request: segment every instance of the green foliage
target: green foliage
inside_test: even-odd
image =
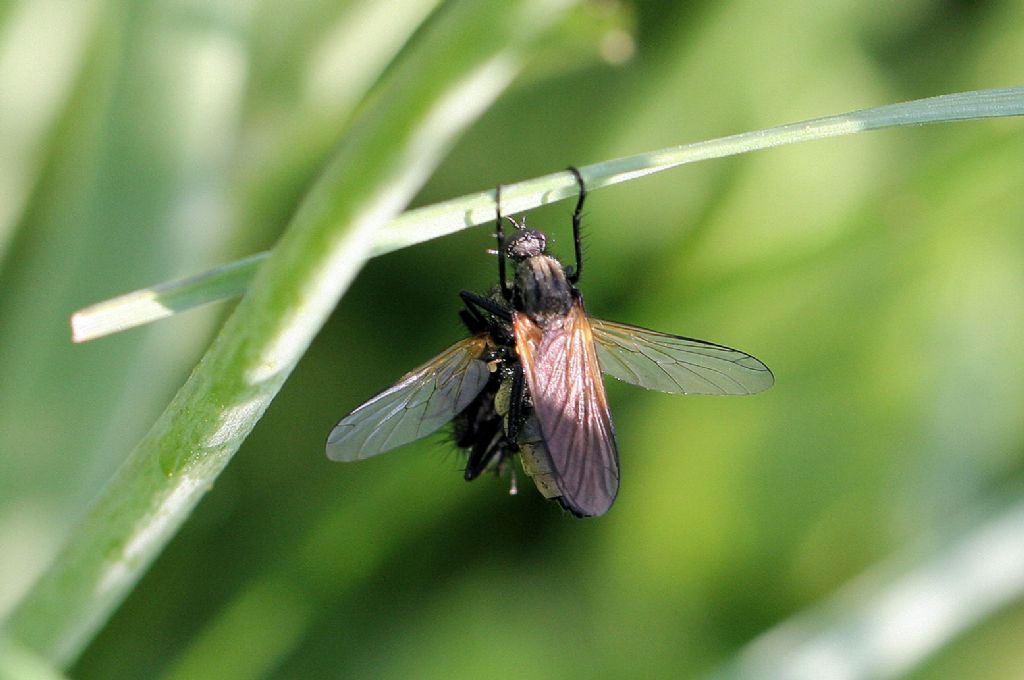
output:
[[[610,386],[624,468],[622,493],[612,513],[598,520],[572,521],[528,487],[509,498],[506,479],[462,483],[458,461],[440,436],[355,466],[332,464],[322,455],[325,436],[339,416],[459,336],[457,290],[484,290],[495,281],[488,229],[473,229],[371,260],[349,287],[381,226],[410,200],[420,207],[529,177],[676,144],[930,95],[1014,84],[1024,63],[1021,4],[868,6],[862,3],[587,3],[566,14],[532,51],[527,70],[431,173],[445,139],[410,145],[428,102],[494,53],[531,45],[546,3],[379,3],[367,1],[82,3],[31,0],[1,10],[0,92],[20,109],[0,112],[11,135],[0,136],[4,204],[0,216],[0,612],[16,612],[7,629],[51,661],[73,658],[170,535],[168,546],[70,671],[74,677],[675,677],[786,658],[786,646],[737,655],[748,642],[794,615],[809,641],[839,630],[844,644],[870,652],[850,677],[954,674],[996,678],[1020,666],[1020,604],[1020,588],[957,590],[957,578],[999,585],[998,573],[972,571],[949,557],[961,546],[987,564],[1014,565],[1015,556],[970,539],[1016,515],[1024,438],[1023,309],[1024,136],[1019,119],[907,128],[711,162],[594,192],[586,216],[587,271],[581,286],[593,314],[738,346],[768,362],[779,380],[773,391],[747,399],[681,398]],[[80,347],[68,343],[66,316],[91,302],[242,258],[276,243],[278,251],[186,384],[224,308],[196,311]],[[941,575],[932,603],[956,592],[979,608],[951,608],[946,632],[900,665],[842,625],[901,582],[893,574]],[[94,547],[110,538],[99,562],[124,566],[110,596],[41,602],[30,586],[67,544]],[[119,497],[107,479],[133,479],[133,466],[164,493],[167,478],[199,471],[157,536],[120,531],[154,510],[146,496]],[[260,388],[241,380],[296,309],[315,310]],[[568,207],[561,203],[528,216],[568,253]],[[893,554],[901,559],[845,602],[830,597],[845,583]],[[199,456],[181,440],[210,441],[225,410],[237,414],[226,439]],[[271,399],[275,401],[180,532],[173,534]],[[75,610],[85,612],[70,643],[60,630]],[[467,124],[471,111],[457,106],[447,121]],[[345,298],[313,341],[332,303],[347,288]],[[482,107],[497,90],[459,101]],[[72,596],[96,581],[70,579]]]

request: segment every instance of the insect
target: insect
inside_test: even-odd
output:
[[[497,213],[496,226],[499,283],[488,297],[463,290],[461,317],[470,334],[337,422],[327,441],[327,456],[335,461],[356,461],[376,455],[428,435],[452,421],[457,445],[468,450],[465,478],[470,481],[489,468],[502,472],[516,454],[541,493],[581,518],[606,514],[616,498],[620,478],[618,450],[602,374],[651,390],[683,394],[745,395],[760,392],[774,384],[772,371],[755,357],[727,346],[588,317],[578,285],[583,266],[580,233],[582,209],[588,191],[579,170],[569,167],[580,189],[572,220],[576,266],[567,268],[546,252],[546,235],[500,215],[500,186],[496,192]],[[518,229],[506,242],[504,230],[506,218]],[[513,281],[506,279],[506,259],[512,261]]]

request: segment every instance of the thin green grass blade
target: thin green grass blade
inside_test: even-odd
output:
[[[75,313],[71,316],[72,338],[74,342],[82,342],[125,330],[181,312],[214,301],[239,296],[245,292],[259,265],[269,257],[270,252],[264,252],[213,269],[197,275],[136,291],[91,306]]]
[[[694,162],[729,156],[795,143],[824,139],[878,129],[985,118],[1024,115],[1024,86],[945,95],[841,114],[624,157],[580,168],[590,191]],[[77,311],[71,319],[73,341],[83,342],[154,321],[187,309],[241,294],[268,253],[261,253],[203,274],[132,292]],[[380,255],[494,220],[494,193],[492,189],[412,210],[395,218],[375,236],[371,254]],[[576,182],[569,173],[559,172],[502,187],[502,200],[506,213],[516,213],[576,196]]]

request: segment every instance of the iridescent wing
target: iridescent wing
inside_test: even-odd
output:
[[[360,460],[382,453],[430,434],[450,421],[470,404],[486,385],[490,374],[487,364],[480,359],[487,345],[487,334],[480,334],[466,338],[403,377],[398,383],[366,402],[340,421],[330,433],[326,446],[327,456],[333,460],[346,462]]]
[[[590,325],[581,303],[576,302],[564,318],[551,320],[543,329],[523,313],[513,312],[513,326],[517,351],[524,370],[534,409],[550,459],[552,477],[565,507],[580,516],[596,516],[606,513],[616,497],[619,485],[618,455],[612,423]]]
[[[589,319],[602,371],[619,380],[645,388],[670,393],[724,395],[743,395],[757,393],[772,386],[774,378],[770,369],[753,356],[731,348],[704,341],[662,333],[630,325],[595,319]]]

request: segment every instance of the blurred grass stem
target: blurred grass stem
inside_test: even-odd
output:
[[[951,640],[1019,598],[1024,589],[1024,500],[1018,498],[997,509],[984,507],[985,519],[945,544],[915,551],[871,569],[822,604],[772,628],[744,648],[731,663],[710,676],[708,680],[777,678],[787,680],[896,678],[905,676]]]
[[[450,3],[391,73],[299,207],[288,228],[251,283],[248,292],[179,393],[107,485],[53,565],[16,608],[5,626],[10,637],[62,667],[73,661],[173,535],[245,439],[369,255],[378,230],[404,208],[447,151],[457,135],[493,102],[518,71],[526,49],[572,2],[486,0]]]

